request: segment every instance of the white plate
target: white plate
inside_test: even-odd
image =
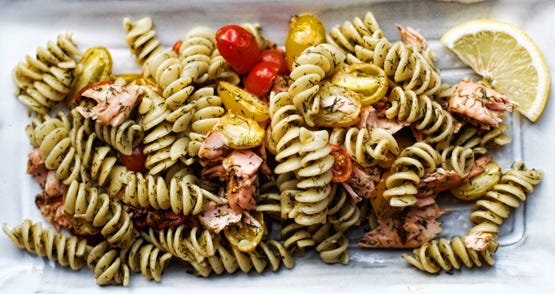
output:
[[[80,48],[102,45],[113,53],[116,72],[138,71],[125,43],[121,22],[126,15],[135,20],[146,15],[153,18],[160,39],[169,47],[195,25],[209,25],[215,29],[227,23],[258,22],[263,26],[265,36],[279,43],[283,43],[289,17],[295,13],[312,12],[319,16],[329,28],[372,10],[389,39],[397,39],[395,23],[417,28],[428,38],[446,78],[457,79],[469,72],[437,41],[443,32],[458,23],[477,18],[490,18],[508,21],[520,26],[531,35],[546,56],[550,69],[555,67],[555,39],[552,31],[555,26],[555,1],[490,1],[469,5],[431,1],[315,1],[295,1],[295,5],[284,1],[242,1],[231,3],[224,1],[190,1],[186,4],[176,0],[157,3],[144,1],[0,1],[0,222],[15,226],[25,218],[42,220],[34,204],[34,196],[38,189],[30,177],[25,174],[27,153],[31,150],[23,129],[30,122],[26,110],[13,96],[15,90],[11,77],[11,69],[27,54],[34,54],[36,49],[63,32],[72,32]],[[139,275],[132,276],[131,287],[134,292],[164,291],[259,292],[274,289],[333,292],[342,291],[377,291],[397,293],[420,293],[434,291],[466,292],[471,288],[480,292],[492,290],[514,293],[531,288],[544,291],[555,288],[552,278],[555,272],[555,192],[552,179],[555,171],[554,149],[555,137],[554,104],[549,102],[543,116],[535,125],[516,115],[510,118],[513,143],[495,156],[505,168],[514,160],[523,159],[528,166],[544,170],[544,179],[529,199],[504,226],[501,238],[502,246],[496,255],[496,266],[480,269],[455,271],[451,276],[444,273],[437,276],[424,274],[407,265],[400,257],[401,251],[363,250],[352,247],[350,265],[326,265],[313,255],[299,259],[292,271],[267,272],[262,275],[242,274],[205,279],[193,277],[177,266],[172,266],[165,274],[162,283],[148,282]],[[88,268],[76,273],[18,250],[5,235],[0,234],[0,290],[8,292],[17,290],[25,292],[71,292],[75,290],[93,292],[99,288]],[[456,226],[457,215],[445,223],[444,235],[465,233],[465,228]]]

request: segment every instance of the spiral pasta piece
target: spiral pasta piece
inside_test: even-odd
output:
[[[56,232],[54,228],[43,229],[41,222],[34,223],[30,220],[26,219],[19,225],[11,229],[8,228],[7,224],[3,224],[3,231],[15,244],[19,248],[24,249],[28,252],[55,261],[62,266],[69,267],[73,270],[80,270],[86,265],[87,249],[87,245],[86,240],[73,236],[69,236],[65,233],[61,232]]]
[[[342,49],[347,56],[347,62],[352,63],[356,63],[363,62],[357,58],[355,53],[366,49],[363,45],[365,41],[363,36],[368,36],[374,39],[384,38],[384,34],[373,14],[369,12],[365,14],[363,19],[355,17],[352,22],[346,20],[343,25],[338,25],[331,29],[331,30],[327,37],[327,41],[335,45],[339,48]],[[369,53],[371,56],[372,52]]]
[[[151,244],[147,242],[142,238],[137,238],[130,247],[120,250],[120,258],[126,262],[130,270],[136,272],[140,272],[146,279],[161,282],[162,274],[172,257],[170,253],[165,253]]]
[[[129,204],[137,207],[150,208],[161,210],[166,210],[170,209],[175,213],[187,215],[197,214],[205,210],[208,202],[213,201],[219,204],[223,204],[225,200],[215,195],[209,191],[200,187],[196,176],[189,174],[172,178],[167,181],[162,177],[149,174],[145,176],[141,173],[137,172],[129,172],[124,180],[125,188],[122,199],[123,203]]]
[[[333,144],[344,147],[352,158],[359,164],[362,166],[370,166],[376,163],[376,161],[382,161],[386,159],[389,154],[398,155],[400,151],[397,141],[391,134],[384,130],[379,128],[373,128],[370,131],[366,128],[349,127],[351,128],[334,128],[330,135],[330,143]]]
[[[320,255],[321,260],[326,263],[337,263],[348,264],[349,260],[349,256],[347,250],[349,246],[349,240],[345,236],[343,231],[335,231],[330,223],[327,223],[322,226],[315,232],[313,234],[312,238],[317,243],[316,250]]]
[[[326,77],[332,74],[338,68],[342,66],[345,55],[335,46],[328,44],[320,44],[308,48],[299,56],[295,60],[290,76],[292,83],[288,90],[294,104],[298,111],[302,114],[306,124],[311,127],[315,125],[314,115],[320,112],[320,98],[317,94],[320,88],[319,83]]]
[[[469,148],[465,148],[461,146],[450,145],[450,146],[441,150],[441,166],[445,169],[454,171],[462,178],[466,177],[470,171],[474,164],[475,160],[475,156],[473,150]]]
[[[347,55],[347,61],[350,63],[368,62],[383,68],[387,76],[394,82],[401,85],[404,89],[413,91],[417,94],[422,94],[431,95],[439,91],[441,84],[440,77],[435,67],[427,56],[423,56],[417,47],[410,45],[406,45],[400,41],[392,43],[386,39],[377,22],[370,11],[365,16],[362,22],[358,17],[352,22],[345,22],[344,24],[333,29],[328,37],[328,41],[334,44],[343,50]]]
[[[213,272],[219,275],[225,273],[231,274],[239,270],[246,273],[250,272],[254,269],[256,272],[261,273],[269,267],[271,271],[277,271],[282,264],[289,269],[293,268],[295,262],[289,251],[285,249],[281,243],[275,240],[261,241],[252,253],[245,253],[230,245],[225,246],[221,242],[216,250],[216,254],[201,263],[195,262],[190,262],[197,274],[204,277],[208,277]]]
[[[477,155],[484,154],[489,150],[493,148],[503,146],[509,144],[512,140],[510,136],[505,133],[509,128],[508,124],[502,123],[497,127],[486,130],[482,129],[478,126],[467,123],[461,127],[460,131],[454,135],[451,141],[451,144],[457,146],[461,146],[465,148],[470,149]]]
[[[424,136],[424,141],[428,143],[435,144],[441,142],[450,140],[455,130],[455,124],[452,115],[437,102],[432,100],[428,95],[417,95],[414,91],[408,90],[404,90],[400,87],[396,87],[391,90],[390,99],[391,105],[386,111],[386,117],[389,119],[395,119],[415,124],[416,130],[421,131]]]
[[[134,54],[139,65],[143,65],[148,59],[163,50],[160,40],[156,37],[156,32],[153,28],[153,23],[151,17],[144,17],[135,22],[128,18],[124,18],[123,23],[123,27],[125,35],[125,39],[131,50],[132,54]]]
[[[209,70],[212,60],[212,55],[215,49],[216,49],[214,33],[212,29],[202,26],[198,26],[189,31],[183,40],[179,50],[179,56],[182,66],[181,77],[187,77],[191,78],[192,82],[200,84],[205,83],[209,78]]]
[[[34,120],[33,124],[27,126],[26,129],[27,134],[31,141],[31,144],[37,147],[44,160],[45,167],[49,170],[55,171],[56,178],[63,181],[64,184],[69,184],[71,181],[79,179],[82,166],[82,161],[77,155],[76,149],[73,146],[70,137],[71,124],[68,117],[63,113],[58,113],[55,118],[49,116],[45,116]]]
[[[201,262],[206,258],[212,256],[216,253],[215,248],[219,245],[220,236],[208,230],[201,229],[198,227],[190,227],[184,224],[175,227],[171,227],[156,231],[152,228],[149,228],[148,232],[141,232],[141,236],[146,240],[151,243],[157,248],[174,256],[184,261],[191,262]]]
[[[93,272],[98,285],[119,285],[128,286],[130,281],[130,276],[129,267],[121,257],[120,259],[120,251],[116,249],[111,248],[107,241],[103,241],[92,248],[87,257],[87,265]]]
[[[326,223],[332,224],[334,230],[338,232],[345,232],[350,228],[360,223],[362,216],[361,211],[357,204],[348,194],[345,189],[336,184],[330,194],[330,196],[327,213],[327,219]]]
[[[108,144],[123,155],[131,155],[134,147],[135,147],[141,143],[144,135],[143,129],[141,125],[132,120],[126,120],[120,125],[116,127],[105,125],[97,121],[94,126],[94,131],[100,140]]]
[[[71,34],[58,35],[57,40],[48,42],[46,47],[38,47],[35,58],[28,56],[15,67],[12,73],[13,79],[17,87],[16,96],[24,105],[33,111],[43,114],[47,114],[57,102],[63,101],[71,90],[77,58],[82,55],[73,40]]]
[[[434,171],[440,163],[440,154],[430,145],[423,142],[418,142],[402,150],[400,154],[391,167],[392,174],[386,178],[386,189],[383,194],[384,198],[388,199],[391,206],[398,207],[404,207],[412,205],[416,203],[417,185],[426,172]]]
[[[130,245],[134,238],[134,227],[130,215],[125,211],[119,202],[112,201],[106,193],[99,193],[97,189],[93,187],[87,187],[87,185],[73,181],[69,186],[64,197],[63,206],[64,213],[73,221],[75,226],[87,226],[92,233],[99,232],[105,237],[110,246],[123,248]]]
[[[209,81],[223,80],[235,85],[239,84],[241,80],[240,75],[234,70],[220,53],[217,48],[212,52],[210,65],[208,71],[208,77]]]
[[[535,186],[541,181],[542,175],[540,170],[526,168],[523,162],[515,162],[510,169],[503,173],[498,183],[481,198],[477,201],[475,210],[470,213],[470,220],[474,225],[468,233],[481,232],[488,233],[497,236],[499,227],[510,214],[511,208],[517,208],[520,204],[526,200],[526,194],[532,192]]]
[[[413,266],[423,271],[430,273],[437,273],[442,270],[449,272],[455,269],[459,269],[463,266],[470,268],[475,266],[480,267],[485,264],[492,265],[494,264],[493,256],[498,247],[498,243],[494,241],[488,246],[486,250],[478,251],[465,246],[464,241],[459,237],[454,237],[449,241],[443,238],[426,243],[420,247],[413,250],[413,255],[407,254],[402,255],[404,260]]]

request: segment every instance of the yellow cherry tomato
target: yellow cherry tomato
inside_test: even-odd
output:
[[[256,96],[239,87],[224,81],[219,81],[217,89],[218,94],[221,98],[226,109],[232,112],[240,115],[244,117],[253,119],[258,122],[264,121],[270,118],[269,113],[269,108],[267,104]]]
[[[247,223],[243,221],[239,224],[234,224],[227,226],[224,230],[224,235],[231,245],[243,252],[253,252],[261,241],[265,233],[265,225],[262,212],[250,212],[255,221]]]
[[[78,63],[75,72],[75,79],[72,87],[72,91],[70,97],[71,101],[68,103],[72,106],[75,102],[76,96],[80,94],[82,89],[86,87],[87,85],[101,81],[109,80],[112,72],[113,63],[111,53],[104,47],[93,47],[86,50],[86,51]]]
[[[364,96],[361,100],[362,105],[366,106],[376,102],[385,96],[388,89],[388,80],[383,69],[373,64],[361,63],[356,64],[352,64],[342,71],[335,74],[332,79],[332,83],[352,90],[362,94]]]
[[[468,182],[464,184],[449,190],[453,195],[461,200],[472,201],[476,200],[486,194],[487,191],[497,184],[501,177],[501,168],[499,164],[495,162],[491,162],[486,165],[485,170],[481,173],[474,177]]]
[[[324,42],[326,37],[326,31],[323,22],[317,17],[311,14],[302,14],[297,16],[293,16],[290,20],[290,27],[286,37],[285,45],[286,57],[289,68],[291,69],[294,61],[306,48],[317,45]]]
[[[362,106],[360,102],[362,95],[346,88],[329,83],[326,83],[320,87],[318,94],[320,98],[320,109],[318,113],[314,115],[314,121],[317,126],[328,127],[347,127],[356,124],[360,119],[360,114]]]
[[[229,147],[236,149],[248,149],[261,145],[265,137],[265,131],[255,120],[232,113],[227,113],[219,119],[218,123],[214,126],[214,130],[224,135],[228,142]]]

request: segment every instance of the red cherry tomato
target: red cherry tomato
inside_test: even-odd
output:
[[[348,151],[344,148],[334,144],[329,144],[332,148],[331,155],[335,158],[334,164],[332,167],[332,182],[341,183],[345,182],[351,177],[353,168],[352,167],[352,161]]]
[[[216,33],[216,45],[220,53],[231,66],[236,71],[241,74],[245,74],[259,62],[260,58],[260,49],[255,37],[250,32],[238,25],[227,25],[220,28]]]
[[[268,93],[272,86],[274,80],[278,74],[279,70],[276,64],[268,62],[260,62],[251,69],[245,81],[245,89],[249,92],[260,97],[264,96]]]
[[[113,81],[111,80],[102,80],[104,81],[100,81],[89,84],[84,87],[77,92],[74,96],[74,100],[78,103],[82,102],[81,101],[82,94],[87,90],[92,88],[101,86],[105,84],[113,84]]]
[[[175,42],[172,48],[172,52],[173,51],[177,54],[179,54],[180,48],[183,42],[182,40],[179,40]]]
[[[136,172],[146,172],[145,161],[146,163],[146,157],[143,152],[143,146],[141,145],[137,145],[133,150],[132,154],[130,155],[126,155],[120,154],[120,159],[124,165],[125,165],[128,170]]]
[[[289,68],[287,63],[285,59],[285,52],[279,49],[268,49],[261,52],[261,61],[263,62],[267,62],[274,63],[278,68],[278,74],[288,74],[289,72]]]

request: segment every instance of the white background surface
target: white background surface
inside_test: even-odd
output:
[[[13,95],[15,89],[11,77],[11,69],[27,54],[31,54],[61,33],[70,32],[81,49],[101,45],[110,49],[114,58],[114,72],[138,71],[125,43],[121,24],[123,17],[128,16],[135,20],[144,16],[152,16],[159,36],[166,47],[181,38],[195,25],[209,25],[215,29],[227,23],[258,22],[263,25],[265,36],[279,43],[283,43],[289,17],[295,13],[312,12],[319,16],[328,28],[372,11],[390,40],[397,39],[395,24],[411,26],[422,32],[429,40],[439,58],[438,64],[446,76],[451,72],[456,78],[468,72],[436,41],[447,29],[459,23],[476,18],[491,18],[507,21],[520,26],[531,35],[545,55],[551,72],[555,66],[555,1],[490,1],[469,5],[431,1],[319,1],[297,1],[293,4],[275,2],[243,1],[231,3],[223,1],[160,1],[4,1],[0,1],[0,222],[15,226],[25,218],[42,220],[33,202],[38,186],[25,173],[27,154],[31,149],[23,130],[30,121],[26,110]],[[350,265],[324,265],[315,255],[299,259],[293,271],[266,272],[262,275],[239,273],[233,276],[198,278],[186,273],[179,265],[172,266],[165,274],[162,283],[148,282],[139,274],[133,275],[130,289],[111,287],[99,288],[88,268],[76,273],[39,258],[31,256],[16,248],[4,234],[0,234],[0,292],[63,292],[130,291],[144,293],[156,291],[248,293],[283,290],[290,292],[350,292],[361,291],[373,293],[460,293],[494,291],[514,293],[535,289],[544,293],[555,290],[555,195],[554,187],[555,161],[555,128],[554,103],[549,101],[543,116],[534,125],[516,115],[512,121],[514,143],[496,156],[506,168],[512,160],[523,159],[528,166],[544,170],[544,178],[524,207],[518,210],[505,234],[504,244],[496,254],[496,265],[485,269],[463,270],[437,276],[424,274],[405,264],[400,255],[401,251],[364,251],[352,248]],[[465,229],[447,227],[448,232],[463,234]]]

